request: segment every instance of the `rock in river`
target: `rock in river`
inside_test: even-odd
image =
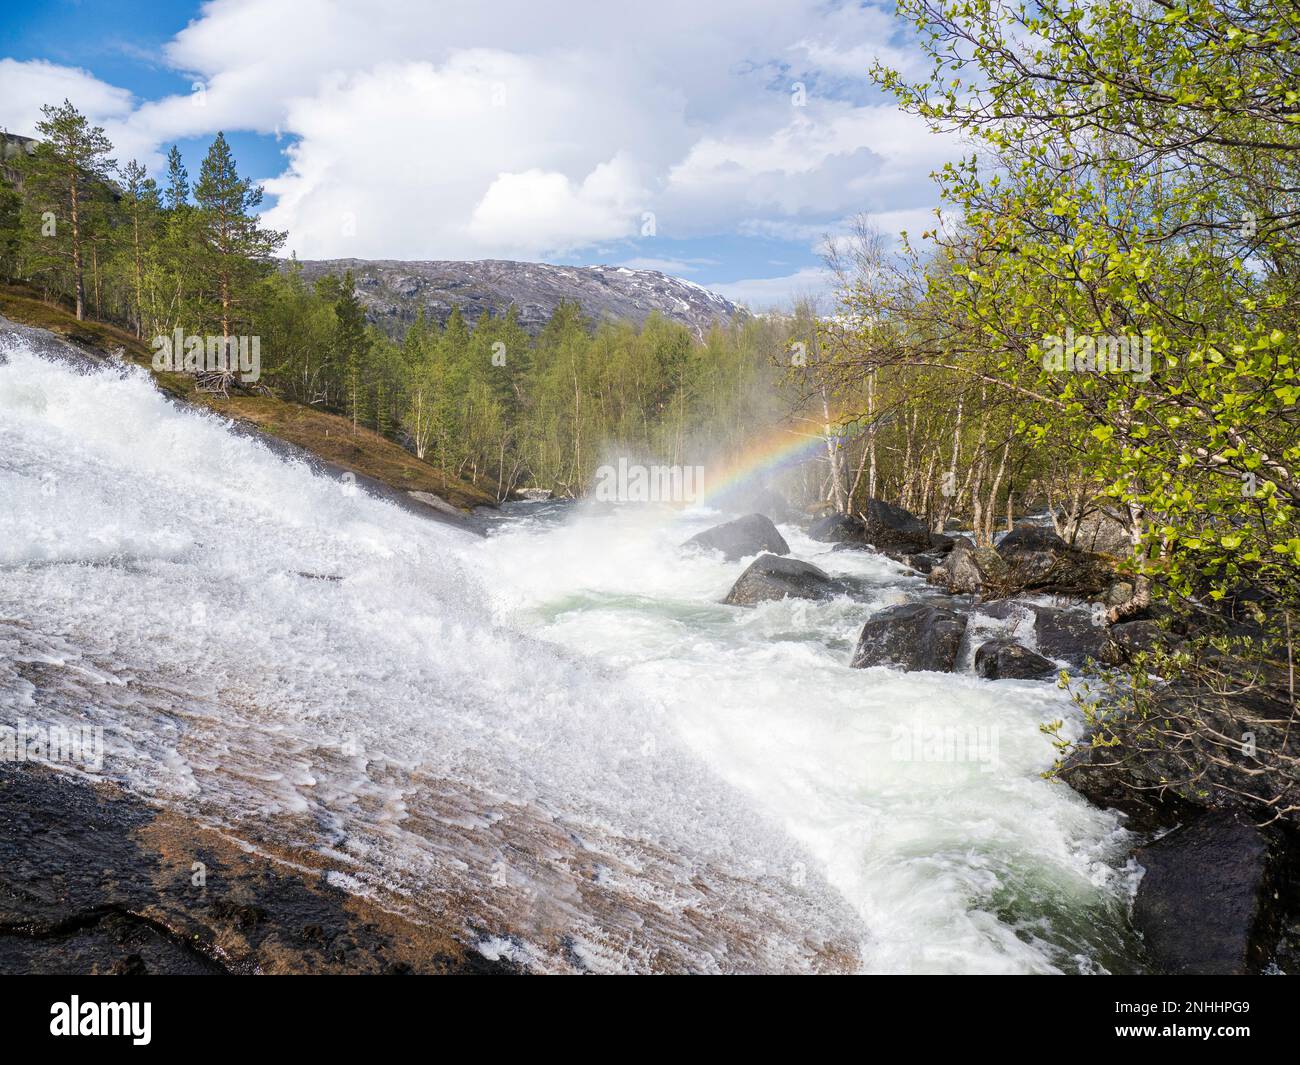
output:
[[[1009,567],[1009,586],[1028,589],[1040,589],[1058,594],[1089,595],[1101,593],[1113,582],[1113,576],[1108,565],[1101,558],[1068,545],[1050,529],[1025,524],[1016,526],[997,543],[997,552]]]
[[[1008,623],[1006,635],[1015,637],[1017,642],[1026,643],[1044,657],[1065,662],[1075,668],[1083,667],[1088,660],[1101,661],[1107,642],[1107,629],[1095,623],[1092,613],[1085,609],[1054,607],[1021,600],[999,600],[973,608],[978,615],[1004,620]]]
[[[1234,975],[1258,972],[1266,960],[1282,916],[1274,870],[1274,850],[1268,837],[1247,818],[1229,811],[1213,811],[1137,850],[1136,859],[1145,870],[1134,901],[1132,921],[1144,938],[1152,967],[1165,974]]]
[[[807,532],[812,539],[822,542],[862,544],[866,542],[864,525],[857,519],[848,515],[835,513],[828,515],[814,522]]]
[[[822,518],[811,526],[808,533],[813,539],[825,542],[870,544],[882,551],[892,548],[918,553],[946,545],[947,537],[930,535],[924,521],[905,509],[876,499],[868,499],[858,516],[835,514]]]
[[[788,598],[825,599],[832,597],[839,589],[837,582],[818,567],[796,559],[779,557],[771,554],[763,554],[750,565],[732,587],[723,602],[731,605],[750,606],[764,601]]]
[[[986,679],[1030,679],[1045,680],[1056,676],[1057,668],[1052,662],[1010,639],[1003,638],[987,641],[980,646],[975,653],[974,664],[976,673]]]
[[[933,671],[952,672],[965,631],[967,614],[954,608],[920,603],[910,603],[887,608],[868,620],[862,629],[851,663],[852,668],[866,668],[879,665],[893,665],[908,671]]]
[[[771,520],[761,514],[754,513],[713,527],[690,538],[681,546],[720,551],[729,562],[762,552],[767,552],[778,555],[789,555],[789,546]]]
[[[999,587],[1007,581],[1008,565],[992,547],[977,547],[966,537],[958,537],[953,542],[953,547],[945,560],[930,571],[930,579],[932,583],[943,585],[951,594],[970,594],[979,593]]]

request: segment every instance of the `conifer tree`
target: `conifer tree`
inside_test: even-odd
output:
[[[188,205],[190,192],[188,174],[177,146],[173,144],[169,151],[167,159],[167,175],[165,187],[165,204],[168,210],[175,211],[180,207]]]
[[[138,160],[131,160],[122,171],[124,181],[123,210],[129,230],[128,235],[129,260],[134,324],[137,337],[143,336],[145,259],[157,239],[157,224],[161,205],[156,184],[147,174],[145,167]]]
[[[367,367],[366,362],[370,347],[370,342],[366,332],[365,312],[356,296],[354,276],[349,269],[337,288],[337,297],[334,306],[336,321],[335,347],[337,360],[344,372],[344,408],[355,429],[365,418],[365,392],[367,380]]]
[[[284,242],[285,234],[261,228],[252,213],[262,202],[263,189],[238,175],[234,158],[224,134],[219,132],[205,157],[194,193],[198,213],[204,268],[213,292],[215,322],[223,339],[232,336],[237,325],[246,318],[245,309],[252,296],[254,284],[270,272],[272,256]]]
[[[42,138],[25,169],[25,181],[38,205],[47,205],[53,216],[53,225],[42,225],[41,236],[49,238],[57,256],[66,257],[69,263],[76,317],[83,320],[85,312],[85,253],[88,242],[103,220],[87,217],[86,204],[95,185],[103,185],[116,167],[109,154],[113,147],[102,127],[92,125],[67,99],[59,107],[46,105],[41,108],[43,119],[35,127]]]

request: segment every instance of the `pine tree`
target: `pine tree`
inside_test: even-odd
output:
[[[34,200],[47,203],[54,209],[54,247],[69,259],[77,320],[83,319],[85,311],[84,255],[88,239],[96,235],[98,219],[87,218],[84,208],[94,186],[104,186],[116,165],[108,155],[112,146],[102,127],[92,125],[66,98],[61,106],[44,105],[41,110],[44,117],[36,126],[41,140],[25,168],[25,183],[30,189]]]
[[[21,235],[22,199],[17,189],[0,179],[0,277],[16,277],[20,268],[22,240]]]
[[[204,266],[200,252],[201,237],[196,209],[191,205],[189,178],[178,148],[174,144],[168,152],[166,178],[159,198],[164,209],[152,262],[146,264],[144,294],[149,306],[147,317],[159,332],[168,333],[179,326],[192,333],[204,317],[202,305]]]
[[[366,363],[370,345],[366,330],[365,312],[356,296],[354,276],[349,269],[338,287],[338,294],[334,307],[336,319],[336,357],[344,372],[344,405],[347,416],[352,420],[354,428],[365,418]]]
[[[255,283],[272,269],[271,258],[284,242],[285,234],[263,229],[251,214],[262,202],[263,189],[238,175],[235,161],[223,133],[219,132],[204,160],[194,194],[198,210],[204,270],[214,289],[215,306],[212,311],[223,339],[231,337],[236,327],[244,318],[243,309],[250,299]]]
[[[145,259],[157,236],[157,223],[161,205],[156,183],[148,177],[145,167],[136,160],[131,160],[123,170],[124,184],[123,209],[128,227],[129,259],[133,298],[133,318],[137,337],[143,336]]]
[[[167,163],[168,167],[165,191],[165,204],[168,210],[175,211],[180,207],[188,205],[190,191],[188,174],[177,146],[173,144],[168,152]]]

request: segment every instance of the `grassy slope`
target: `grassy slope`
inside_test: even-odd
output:
[[[153,373],[161,389],[186,401],[208,408],[301,447],[330,462],[374,478],[402,491],[418,490],[434,494],[461,508],[496,503],[493,495],[469,482],[452,477],[444,479],[440,471],[386,438],[366,428],[354,428],[348,419],[313,408],[271,397],[234,395],[227,398],[197,392],[193,379],[183,374]],[[39,300],[31,291],[11,286],[0,286],[0,314],[18,323],[47,330],[74,341],[107,352],[121,347],[128,359],[149,370],[153,349],[127,332],[110,325],[88,321],[78,322],[70,312]]]

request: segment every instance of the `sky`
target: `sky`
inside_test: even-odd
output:
[[[829,292],[821,251],[861,213],[884,234],[928,229],[939,197],[929,175],[958,152],[952,142],[929,132],[874,88],[868,73],[875,60],[918,74],[923,60],[889,4],[799,0],[659,0],[647,6],[584,0],[214,0],[202,4],[152,0],[53,0],[7,5],[0,13],[0,129],[33,136],[41,105],[69,99],[112,137],[119,163],[137,157],[159,177],[168,146],[179,145],[193,179],[212,136],[224,130],[242,171],[265,186],[264,223],[289,234],[285,249],[303,258],[469,259],[504,258],[581,265],[603,263],[662,270],[761,310]]]

